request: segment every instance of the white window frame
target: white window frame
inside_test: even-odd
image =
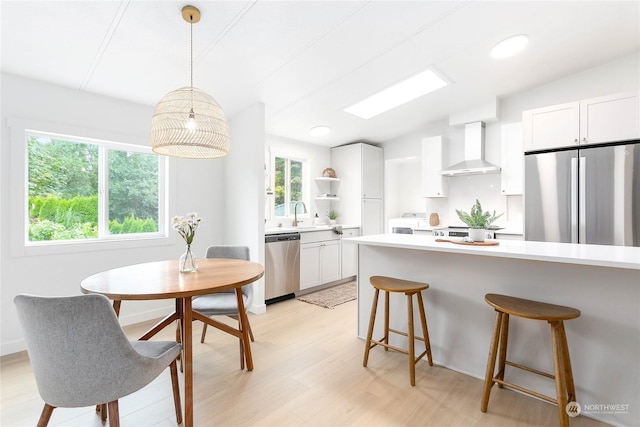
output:
[[[160,160],[158,164],[159,196],[158,231],[153,233],[110,235],[92,239],[65,240],[59,241],[28,241],[28,229],[29,213],[27,208],[28,192],[28,152],[27,136],[45,136],[98,145],[103,152],[109,149],[123,150],[148,154],[153,154],[149,147],[140,143],[146,142],[148,138],[92,129],[88,129],[58,124],[14,119],[9,119],[8,122],[11,133],[11,165],[10,220],[12,225],[10,228],[11,256],[25,256],[83,252],[95,250],[112,250],[156,246],[160,244],[173,244],[174,238],[169,233],[168,219],[169,205],[169,197],[174,185],[169,181],[170,158],[158,156]],[[99,217],[103,217],[108,208],[99,196]],[[106,190],[105,182],[100,181],[98,192],[103,194]],[[100,156],[101,166],[106,170],[106,156]]]
[[[303,201],[307,209],[307,213],[299,214],[297,218],[310,218],[311,207],[310,204],[310,168],[308,159],[302,157],[289,155],[282,152],[277,151],[272,153],[271,158],[271,163],[274,169],[271,179],[271,188],[275,189],[275,173],[276,157],[288,159],[290,161],[297,161],[302,163],[302,179]],[[288,213],[283,216],[276,216],[275,211],[275,196],[273,196],[270,209],[273,213],[273,217],[275,220],[293,218],[293,215]],[[290,187],[288,184],[291,180],[286,180],[287,184],[285,192],[285,205],[290,202],[291,198]]]

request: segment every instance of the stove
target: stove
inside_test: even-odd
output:
[[[433,236],[442,237],[468,237],[468,227],[462,226],[448,226],[450,227],[435,228],[432,233]],[[486,230],[485,239],[495,239],[495,230]]]

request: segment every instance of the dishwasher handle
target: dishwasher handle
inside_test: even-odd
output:
[[[285,234],[279,234],[269,235],[265,236],[265,243],[274,243],[278,242],[291,241],[300,240],[300,233],[289,233]]]

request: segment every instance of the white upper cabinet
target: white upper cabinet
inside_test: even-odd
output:
[[[540,150],[574,145],[578,145],[579,137],[579,102],[564,104],[525,111],[523,113],[524,151]]]
[[[523,133],[522,122],[503,125],[501,128],[501,195],[519,195],[523,194],[523,173],[524,165],[523,142]]]
[[[640,99],[639,92],[629,92],[631,93],[620,94],[580,101],[580,144],[590,144],[640,138]]]
[[[340,199],[337,209],[339,213],[340,223],[355,226],[362,226],[361,232],[363,235],[370,234],[378,234],[383,232],[383,218],[384,156],[382,148],[362,143],[356,143],[348,145],[331,148],[331,166],[341,180],[338,189],[337,195]]]
[[[383,153],[381,148],[363,144],[361,147],[362,149],[362,198],[383,198]]]
[[[422,139],[422,173],[423,197],[446,197],[448,192],[447,184],[448,184],[447,178],[439,173],[447,164],[446,147],[444,147],[444,141],[442,136],[437,136]]]
[[[590,144],[640,138],[640,99],[638,91],[624,93],[531,110],[523,112],[523,124],[524,150],[529,151]]]

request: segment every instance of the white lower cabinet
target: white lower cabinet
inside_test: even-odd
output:
[[[321,284],[321,274],[320,259],[321,243],[311,243],[309,244],[301,244],[300,249],[300,290],[311,288]]]
[[[341,257],[339,236],[332,231],[324,231],[320,232],[301,233],[300,258],[300,290],[303,290],[341,279]]]
[[[342,260],[341,265],[341,278],[343,279],[357,275],[358,244],[354,244],[341,242],[341,256]],[[352,229],[343,229],[343,233],[342,238],[359,237],[359,231],[356,227]]]

